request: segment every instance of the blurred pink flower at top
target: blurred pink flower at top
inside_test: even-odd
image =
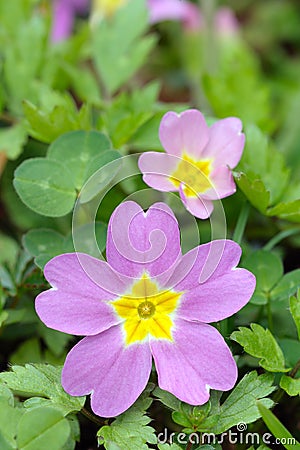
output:
[[[90,0],[53,0],[53,20],[51,34],[51,38],[52,42],[57,42],[62,41],[66,39],[71,35],[73,27],[76,14],[85,13],[89,8]]]
[[[199,8],[194,4],[184,0],[148,0],[148,6],[150,17],[150,23],[153,24],[163,21],[168,20],[178,20],[183,22],[184,26],[188,29],[197,29],[201,27],[202,23],[202,17],[200,13]]]
[[[150,23],[153,24],[167,20],[177,20],[181,21],[187,30],[202,30],[205,26],[205,21],[203,16],[197,5],[185,0],[148,0],[148,6],[150,17]],[[233,12],[230,8],[224,7],[217,10],[215,14],[214,23],[215,30],[220,34],[225,35],[229,35],[236,34],[239,27],[238,22]]]
[[[223,35],[234,35],[238,32],[239,28],[239,23],[236,17],[231,9],[226,7],[225,7],[218,9],[215,16],[215,27],[218,32]]]

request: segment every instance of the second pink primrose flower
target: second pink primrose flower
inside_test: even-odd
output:
[[[239,163],[244,147],[245,137],[242,131],[242,122],[237,118],[232,117],[219,120],[209,128],[200,110],[188,110],[178,115],[174,112],[167,112],[162,119],[159,131],[159,136],[166,153],[154,152],[146,152],[139,157],[139,167],[143,175],[144,181],[151,187],[161,191],[179,191],[182,202],[190,213],[199,218],[205,219],[210,216],[213,210],[213,201],[232,195],[236,190],[231,170]]]
[[[129,201],[121,204],[111,216],[108,229],[106,256],[107,262],[79,253],[63,254],[52,259],[45,267],[45,276],[53,288],[40,294],[36,300],[36,310],[40,318],[48,327],[67,333],[86,336],[67,355],[62,374],[62,385],[69,394],[76,396],[91,394],[91,407],[96,414],[105,417],[117,416],[132,405],[144,389],[149,379],[153,357],[157,372],[159,386],[175,395],[181,400],[193,405],[200,405],[208,401],[210,389],[229,390],[234,386],[237,376],[237,367],[232,355],[223,338],[215,328],[207,323],[221,320],[235,313],[247,303],[254,291],[255,277],[245,269],[236,268],[241,254],[240,246],[231,241],[221,240],[201,245],[182,256],[180,244],[180,231],[174,214],[165,203],[156,203],[145,213],[137,203]]]

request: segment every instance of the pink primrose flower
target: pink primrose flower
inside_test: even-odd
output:
[[[51,39],[53,43],[62,41],[66,39],[71,35],[73,27],[76,14],[85,13],[89,8],[90,0],[53,0],[53,20],[51,34]]]
[[[140,156],[138,164],[143,176],[144,181],[151,187],[161,191],[179,191],[182,202],[190,213],[199,218],[204,219],[209,217],[213,209],[213,201],[232,195],[236,189],[231,171],[238,163],[241,157],[245,141],[245,135],[241,132],[242,122],[237,118],[232,117],[220,120],[214,123],[209,129],[201,112],[197,110],[188,110],[178,115],[174,112],[167,112],[162,119],[159,131],[160,140],[167,153],[153,152],[146,152]]]
[[[254,291],[255,277],[245,269],[236,268],[241,254],[240,245],[228,240],[221,240],[198,246],[185,255],[181,255],[179,226],[172,211],[165,203],[155,203],[145,213],[136,202],[127,201],[117,207],[109,221],[106,252],[107,262],[96,259],[86,254],[74,253],[59,255],[46,264],[44,273],[52,288],[38,295],[36,302],[36,311],[40,318],[48,327],[67,333],[86,336],[68,353],[62,372],[62,385],[70,395],[77,396],[91,394],[91,407],[96,414],[105,417],[115,417],[132,405],[144,389],[150,376],[153,357],[158,375],[159,386],[175,395],[181,400],[193,405],[199,405],[209,401],[209,389],[228,390],[234,386],[237,376],[237,367],[232,355],[222,336],[209,322],[216,322],[232,315],[246,304]]]
[[[203,20],[198,7],[194,4],[188,1],[184,0],[148,0],[147,4],[149,12],[149,20],[150,24],[154,24],[162,21],[169,20],[177,20],[181,21],[186,29],[195,30],[201,28]]]

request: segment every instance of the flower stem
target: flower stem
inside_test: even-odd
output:
[[[267,313],[268,327],[272,334],[274,328],[272,312],[271,307],[271,301],[269,297],[268,298],[267,309]]]
[[[80,411],[83,415],[91,421],[95,423],[100,426],[102,426],[106,423],[105,422],[104,420],[97,417],[86,409],[86,408],[83,407]]]
[[[245,201],[245,202],[242,207],[237,221],[236,227],[233,234],[233,240],[239,244],[241,243],[245,229],[246,225],[249,215],[250,209],[250,205],[248,201]]]
[[[300,369],[300,358],[294,367],[289,374],[289,375],[291,378],[295,378],[295,377],[297,373]]]
[[[191,450],[192,448],[192,442],[189,440],[188,444],[187,442],[186,450]]]
[[[273,249],[280,241],[290,236],[300,233],[300,229],[298,228],[289,228],[291,229],[284,230],[280,232],[272,238],[267,243],[263,248],[264,250],[269,251]]]

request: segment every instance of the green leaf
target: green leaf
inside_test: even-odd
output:
[[[47,154],[47,159],[56,161],[61,163],[68,168],[72,182],[76,189],[80,190],[87,178],[87,169],[91,160],[111,148],[111,144],[108,138],[104,134],[94,131],[89,132],[75,131],[61,136],[52,143],[49,148]]]
[[[30,255],[35,258],[36,265],[42,269],[49,260],[58,255],[75,251],[73,241],[73,233],[71,233],[65,237],[61,234],[53,230],[41,228],[31,230],[24,235],[22,241],[23,245]],[[80,227],[76,228],[75,234],[76,238],[76,251],[81,251],[96,257],[99,256],[99,249],[101,252],[104,250],[106,243],[107,225],[101,222],[97,222],[90,224],[86,224]],[[91,242],[90,236],[94,236],[95,233],[96,239],[97,249],[94,248],[94,241]]]
[[[17,348],[10,356],[10,364],[24,364],[30,361],[33,363],[38,363],[42,361],[42,354],[39,340],[36,338],[31,338],[20,344]]]
[[[291,369],[285,368],[285,360],[281,349],[270,331],[255,323],[250,324],[251,329],[244,327],[239,327],[239,331],[232,332],[231,339],[239,343],[244,349],[250,355],[260,359],[259,365],[270,372],[285,372]]]
[[[296,269],[296,270],[290,272],[284,275],[283,277],[272,290],[271,293],[271,297],[270,295],[271,300],[284,300],[288,298],[297,291],[297,290],[300,286],[300,269]]]
[[[283,375],[281,378],[280,382],[280,386],[283,390],[287,391],[286,392],[289,396],[293,396],[300,395],[300,378],[295,379],[290,377],[290,376]]]
[[[63,390],[60,380],[61,376],[61,367],[56,367],[45,364],[25,364],[25,366],[12,366],[12,370],[8,372],[4,372],[0,373],[0,381],[10,388],[14,392],[25,397],[36,396],[44,397],[50,399],[53,405],[60,409],[65,415],[71,412],[80,410],[84,403],[86,397],[72,397]]]
[[[21,199],[30,209],[42,215],[53,217],[57,217],[65,215],[72,210],[76,197],[76,191],[70,174],[63,164],[55,161],[51,161],[44,158],[26,159],[15,171],[14,186]]]
[[[297,363],[299,359],[300,351],[300,341],[295,339],[286,338],[284,339],[280,339],[279,341],[281,349],[282,349],[285,356],[286,364],[290,367],[294,367]],[[290,328],[293,324],[289,322],[289,323]]]
[[[41,228],[42,229],[35,229],[31,230],[24,235],[23,236],[22,241],[23,245],[28,252],[31,256],[36,257],[40,255],[48,254],[54,256],[60,254],[64,241],[64,236],[54,230]]]
[[[97,69],[108,93],[112,94],[126,82],[130,79],[133,74],[140,68],[145,61],[156,40],[153,36],[141,37],[147,31],[148,25],[147,9],[145,0],[141,0],[135,4],[130,2],[119,10],[108,20],[103,20],[95,26],[93,37],[93,56],[95,63]]]
[[[94,132],[76,131],[61,135],[49,148],[47,158],[35,158],[26,160],[15,170],[14,186],[22,201],[30,208],[37,213],[51,217],[59,217],[65,215],[71,211],[80,190],[89,177],[101,167],[104,167],[108,161],[113,160],[119,157],[119,153],[110,150],[106,152],[110,145],[108,139],[102,133]],[[111,174],[113,178],[114,173]]]
[[[15,437],[17,433],[17,427],[20,419],[24,413],[24,410],[21,408],[15,408],[10,404],[10,400],[1,396],[0,401],[0,435],[5,443],[8,449],[16,449]]]
[[[158,449],[161,450],[181,450],[183,449],[176,444],[176,443],[169,444],[165,443],[167,444],[158,444]]]
[[[299,339],[300,341],[300,290],[298,290],[297,297],[291,297],[290,300],[290,310],[293,318],[296,325]]]
[[[84,130],[89,131],[91,128],[90,111],[88,105],[83,105],[79,111],[78,111],[72,98],[66,94],[64,95],[56,93],[52,91],[55,95],[52,94],[57,100],[56,104],[49,110],[44,108],[42,109],[27,101],[23,101],[23,106],[24,114],[28,122],[28,133],[34,138],[41,141],[41,142],[50,143],[63,134],[69,132],[76,130]]]
[[[10,268],[12,268],[15,264],[19,248],[17,243],[15,240],[8,236],[0,232],[0,264],[7,263]]]
[[[174,422],[184,427],[188,428],[192,428],[193,424],[193,423],[190,417],[183,413],[178,411],[174,411],[172,414],[172,418]]]
[[[288,220],[292,222],[296,222],[296,223],[300,222],[300,199],[297,199],[297,200],[289,202],[281,202],[268,210],[268,215],[271,216],[277,216],[283,219]]]
[[[169,408],[174,410],[177,411],[180,409],[180,405],[181,403],[179,399],[169,392],[161,389],[162,388],[156,387],[153,392],[153,395],[157,397],[161,402],[162,403]]]
[[[286,167],[284,157],[267,139],[257,126],[251,125],[246,128],[246,143],[242,158],[238,166],[239,171],[236,175],[236,179],[239,186],[252,204],[262,213],[269,216],[278,216],[293,221],[299,220],[299,203],[297,208],[296,202],[284,203],[275,204],[283,197],[289,181],[290,175],[290,170]]]
[[[14,397],[12,391],[5,386],[4,385],[0,385],[0,399],[1,401],[5,400],[7,403],[9,405],[13,407],[14,405]]]
[[[281,439],[282,445],[288,450],[294,450],[296,445],[300,447],[300,443],[296,441],[296,440],[277,418],[274,414],[265,407],[261,402],[257,402],[258,409],[266,425],[271,432],[276,438]]]
[[[54,330],[47,327],[40,321],[38,328],[39,333],[45,342],[50,351],[54,354],[54,356],[58,357],[63,355],[66,349],[67,344],[72,340],[72,336],[59,331]]]
[[[233,390],[221,406],[219,412],[218,423],[209,431],[218,434],[219,434],[242,422],[247,424],[255,421],[260,417],[260,413],[257,407],[257,400],[265,397],[274,391],[275,387],[272,386],[273,378],[272,374],[265,374],[258,376],[256,372],[252,371],[244,376],[244,377]],[[273,404],[272,400],[268,398],[263,398],[262,403],[269,409]]]
[[[263,182],[260,177],[250,173],[245,174],[245,173],[240,172],[235,174],[235,178],[239,187],[243,192],[253,206],[257,208],[261,213],[265,214],[270,200],[270,193]]]
[[[147,121],[153,116],[154,104],[157,98],[159,89],[159,84],[156,82],[152,82],[141,89],[137,89],[130,93],[126,92],[123,92],[114,99],[108,110],[101,118],[101,123],[104,128],[112,139],[114,146],[118,148],[128,142],[137,130]],[[157,136],[157,129],[155,132]]]
[[[70,434],[70,426],[68,421],[59,410],[51,407],[37,407],[26,412],[21,418],[18,425],[17,434],[17,442],[19,450],[40,450],[43,448],[48,448],[52,450],[61,450],[63,446],[66,442]]]
[[[251,253],[245,260],[243,265],[256,276],[256,287],[251,303],[258,304],[267,304],[268,301],[273,288],[283,275],[283,265],[281,259],[276,254],[263,250],[258,250],[258,251]]]
[[[16,159],[22,152],[25,144],[27,140],[27,132],[26,127],[23,122],[12,126],[8,128],[0,128],[0,152],[3,152],[7,155],[8,159]]]
[[[261,76],[259,67],[257,63],[257,59],[247,45],[236,35],[233,41],[231,39],[230,45],[226,45],[228,40],[220,40],[220,45],[224,45],[220,48],[218,60],[219,65],[216,71],[211,74],[205,74],[202,81],[205,94],[217,117],[237,116],[241,118],[244,123],[255,123],[268,131],[273,125],[272,115],[270,110],[269,91],[265,83],[261,83]],[[238,78],[239,82],[235,82]]]
[[[154,388],[150,385],[143,393],[131,408],[119,416],[117,418],[110,426],[103,426],[97,433],[99,445],[103,445],[108,450],[147,450],[148,448],[147,443],[155,444],[157,440],[155,434],[155,430],[147,424],[152,420],[145,415],[146,411],[152,403],[152,399],[149,396],[149,391]]]

